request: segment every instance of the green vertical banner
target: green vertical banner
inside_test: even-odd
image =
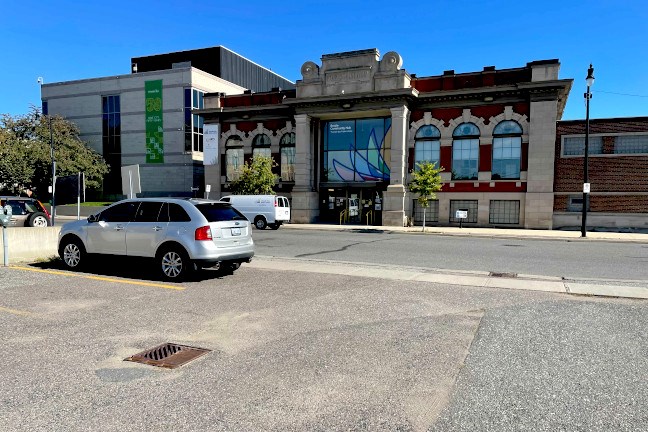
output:
[[[146,163],[164,163],[163,125],[162,96],[162,80],[145,81],[145,103],[146,117],[145,121],[146,139]]]

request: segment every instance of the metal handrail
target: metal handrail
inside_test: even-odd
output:
[[[341,225],[342,223],[343,218],[345,222],[346,223],[348,219],[348,211],[349,210],[345,209],[340,212],[340,220],[339,224]]]
[[[373,210],[369,210],[369,211],[365,213],[366,219],[366,225],[369,225],[369,219],[371,216],[371,222],[372,226],[374,222],[373,214]]]

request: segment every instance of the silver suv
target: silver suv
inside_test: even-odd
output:
[[[255,253],[250,222],[238,211],[229,204],[212,200],[164,198],[142,198],[123,200],[84,220],[65,223],[59,234],[58,250],[63,263],[70,269],[77,269],[86,263],[89,254],[100,254],[154,258],[162,277],[168,280],[183,280],[192,272],[204,267],[233,270],[237,270],[242,262],[249,262]]]

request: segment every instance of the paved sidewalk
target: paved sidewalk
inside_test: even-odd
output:
[[[381,226],[318,224],[299,224],[292,223],[282,225],[282,229],[330,230],[335,231],[374,231],[419,234],[485,237],[520,238],[549,239],[559,239],[573,241],[614,241],[648,243],[648,233],[633,233],[588,231],[585,238],[581,237],[581,231],[516,229],[460,227],[426,227],[424,232],[422,226],[410,227]]]

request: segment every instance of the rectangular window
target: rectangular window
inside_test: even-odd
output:
[[[109,96],[102,96],[102,154],[110,168],[110,172],[104,177],[104,183],[103,187],[105,195],[121,194],[121,127],[120,104],[120,95],[111,95]]]
[[[203,152],[203,137],[204,119],[203,117],[192,113],[192,109],[200,109],[204,108],[204,92],[195,89],[185,88],[184,91],[184,119],[185,141],[185,152]]]
[[[522,137],[504,137],[493,139],[492,179],[519,179],[520,177],[521,138]]]
[[[615,137],[614,152],[616,154],[627,154],[648,153],[648,135],[623,135]]]
[[[281,165],[280,163],[281,171],[281,181],[295,181],[295,147],[281,147]]]
[[[439,204],[438,200],[429,200],[428,202],[429,206],[425,210],[425,223],[435,223],[439,221]],[[424,209],[419,203],[416,198],[413,202],[413,223],[416,225],[422,225],[423,221],[423,217]]]
[[[42,102],[42,114],[44,115],[48,115],[48,101],[44,100]]]
[[[575,137],[565,136],[563,139],[563,156],[584,156],[585,137]],[[590,136],[588,140],[588,155],[594,155],[603,154],[603,140],[601,136]]]
[[[567,207],[567,211],[570,212],[582,212],[583,200],[583,196],[581,195],[571,195],[573,196],[569,196]],[[588,201],[588,205],[587,209],[588,211],[590,210],[589,199]]]
[[[479,139],[461,139],[453,141],[452,179],[457,180],[476,180],[478,176]]]
[[[226,150],[226,180],[229,181],[237,180],[240,175],[244,162],[244,150],[241,146],[240,148],[230,148]]]
[[[262,156],[271,157],[271,148],[269,147],[258,147],[253,149],[253,157],[258,155]]]
[[[450,200],[450,222],[454,222],[458,223],[460,220],[456,218],[456,210],[464,210],[468,212],[468,215],[467,219],[463,219],[463,223],[477,223],[478,219],[478,200]]]
[[[418,169],[417,164],[425,161],[429,161],[431,163],[436,163],[437,169],[440,165],[440,142],[437,140],[417,140],[415,144],[415,161],[414,170]]]
[[[489,217],[489,224],[519,224],[520,214],[520,200],[490,200]]]
[[[391,155],[391,118],[375,118],[371,119],[344,120],[325,122],[324,130],[323,180],[330,182],[362,182],[389,181],[390,177],[389,163]]]

